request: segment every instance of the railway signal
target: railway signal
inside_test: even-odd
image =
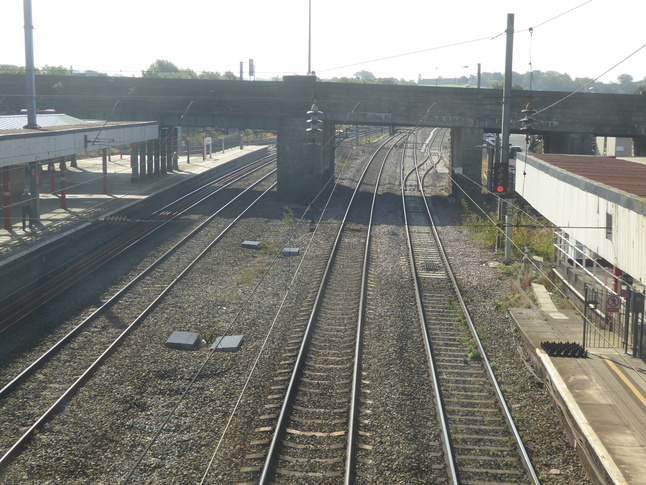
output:
[[[492,176],[490,190],[498,195],[506,195],[510,192],[509,187],[509,163],[494,163],[492,167]]]

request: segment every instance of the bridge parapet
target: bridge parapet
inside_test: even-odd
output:
[[[111,77],[54,76],[36,76],[36,90],[39,108],[52,108],[79,118],[119,121],[159,121],[162,125],[207,126],[271,129],[278,129],[282,117],[296,117],[310,105],[313,97],[317,97],[327,120],[337,123],[412,126],[436,126],[454,128],[480,128],[484,131],[499,131],[502,109],[502,90],[487,89],[384,85],[322,82],[311,76],[286,76],[283,81],[256,82]],[[533,108],[538,111],[534,128],[537,133],[584,133],[599,136],[616,136],[627,137],[646,136],[646,96],[579,93],[566,97],[568,93],[554,92],[532,92]],[[14,114],[24,107],[25,79],[20,75],[0,75],[0,109],[7,114]],[[512,131],[519,131],[521,114],[528,101],[528,91],[514,90],[511,95]]]
[[[477,151],[480,133],[501,131],[502,91],[493,89],[457,88],[320,82],[313,76],[287,76],[281,81],[257,82],[109,77],[57,76],[36,76],[37,108],[50,108],[79,118],[118,121],[158,121],[161,126],[176,126],[261,129],[277,131],[279,138],[279,190],[285,194],[300,192],[299,200],[315,194],[334,169],[334,149],[323,150],[304,137],[306,114],[314,100],[324,114],[326,139],[333,139],[335,124],[443,127],[455,129],[453,162],[474,177],[481,161]],[[585,93],[533,92],[532,107],[536,111],[533,132],[544,135],[548,151],[588,152],[588,140],[595,136],[612,136],[636,138],[639,153],[646,151],[646,96]],[[23,75],[0,75],[0,110],[7,114],[18,113],[25,105],[25,80]],[[529,100],[529,92],[517,90],[511,92],[512,132],[520,132],[522,112]],[[466,141],[461,148],[458,140]]]

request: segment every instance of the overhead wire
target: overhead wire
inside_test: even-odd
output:
[[[578,9],[593,1],[594,0],[588,0],[570,9],[555,16],[536,25],[533,28],[536,28],[541,27],[557,19]],[[531,26],[530,29],[532,29],[532,28]]]
[[[546,111],[550,109],[573,96],[575,94],[581,91],[592,84],[629,59],[646,47],[646,44],[644,44],[638,48],[630,54],[614,65],[592,80],[583,85],[576,90],[572,92],[548,106],[542,109],[535,112],[534,114],[537,115]]]
[[[494,40],[507,34],[504,31],[497,33],[477,38],[459,41],[451,43],[398,54],[360,61],[340,66],[321,69],[317,69],[317,72],[327,72],[352,67],[395,59],[419,54],[452,48],[475,43]],[[516,30],[515,33],[525,32],[530,29],[535,29],[541,27],[554,21],[592,2],[592,0],[588,0],[572,8],[531,27],[521,30]],[[145,70],[129,71],[116,70],[102,71],[92,69],[92,71],[120,74],[132,74],[141,73]],[[160,73],[180,74],[184,71],[188,72],[193,70],[189,68],[176,71],[156,71]],[[265,71],[266,74],[285,75],[284,71]],[[225,69],[225,73],[234,71]],[[221,73],[217,69],[215,73]],[[201,71],[207,73],[213,71]]]
[[[317,72],[323,72],[348,68],[378,62],[424,53],[444,49],[465,45],[473,43],[492,40],[506,34],[503,32],[492,36],[488,36],[470,40],[455,42],[455,43],[432,47],[411,52],[393,55],[354,63],[336,67],[318,70]]]
[[[439,46],[431,47],[410,52],[363,61],[336,67],[316,70],[318,72],[324,72],[342,69],[399,58],[440,50],[452,48],[469,44],[493,40],[507,34],[505,30],[498,33],[483,37],[451,43]],[[588,0],[568,10],[546,20],[534,26],[527,29],[515,31],[515,33],[523,32],[541,27],[584,6],[593,0]]]

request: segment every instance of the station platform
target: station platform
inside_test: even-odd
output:
[[[261,158],[267,151],[267,146],[253,146],[238,147],[215,153],[205,159],[201,156],[179,157],[178,169],[166,174],[141,177],[138,182],[133,183],[129,156],[112,155],[107,164],[107,183],[103,176],[103,162],[101,157],[77,160],[77,169],[67,164],[66,171],[65,209],[61,207],[62,203],[60,191],[60,173],[56,164],[55,192],[51,194],[49,174],[43,172],[37,203],[40,217],[33,227],[23,230],[20,203],[13,203],[11,210],[12,230],[0,228],[0,266],[6,265],[28,252],[35,251],[88,225],[115,214],[144,199],[207,172],[222,169],[224,165],[247,159]],[[108,188],[104,194],[104,183]]]
[[[583,342],[583,317],[575,310],[558,310],[542,285],[532,285],[540,306],[532,309],[511,309],[510,314],[523,335],[526,346],[531,352],[535,368],[548,387],[565,428],[592,480],[597,483],[638,485],[646,483],[646,363],[640,359],[611,348],[587,348],[588,358],[560,357],[549,357],[541,347],[541,342]]]

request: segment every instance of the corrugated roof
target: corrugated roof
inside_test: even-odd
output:
[[[90,124],[92,123],[61,113],[40,113],[36,115],[36,123],[42,128],[47,128],[63,126],[74,126]],[[14,115],[4,115],[0,116],[0,131],[17,130],[21,130],[28,122],[27,114],[18,114]]]
[[[577,155],[539,154],[531,154],[531,156],[556,167],[598,183],[641,197],[646,197],[646,164],[608,157]]]

